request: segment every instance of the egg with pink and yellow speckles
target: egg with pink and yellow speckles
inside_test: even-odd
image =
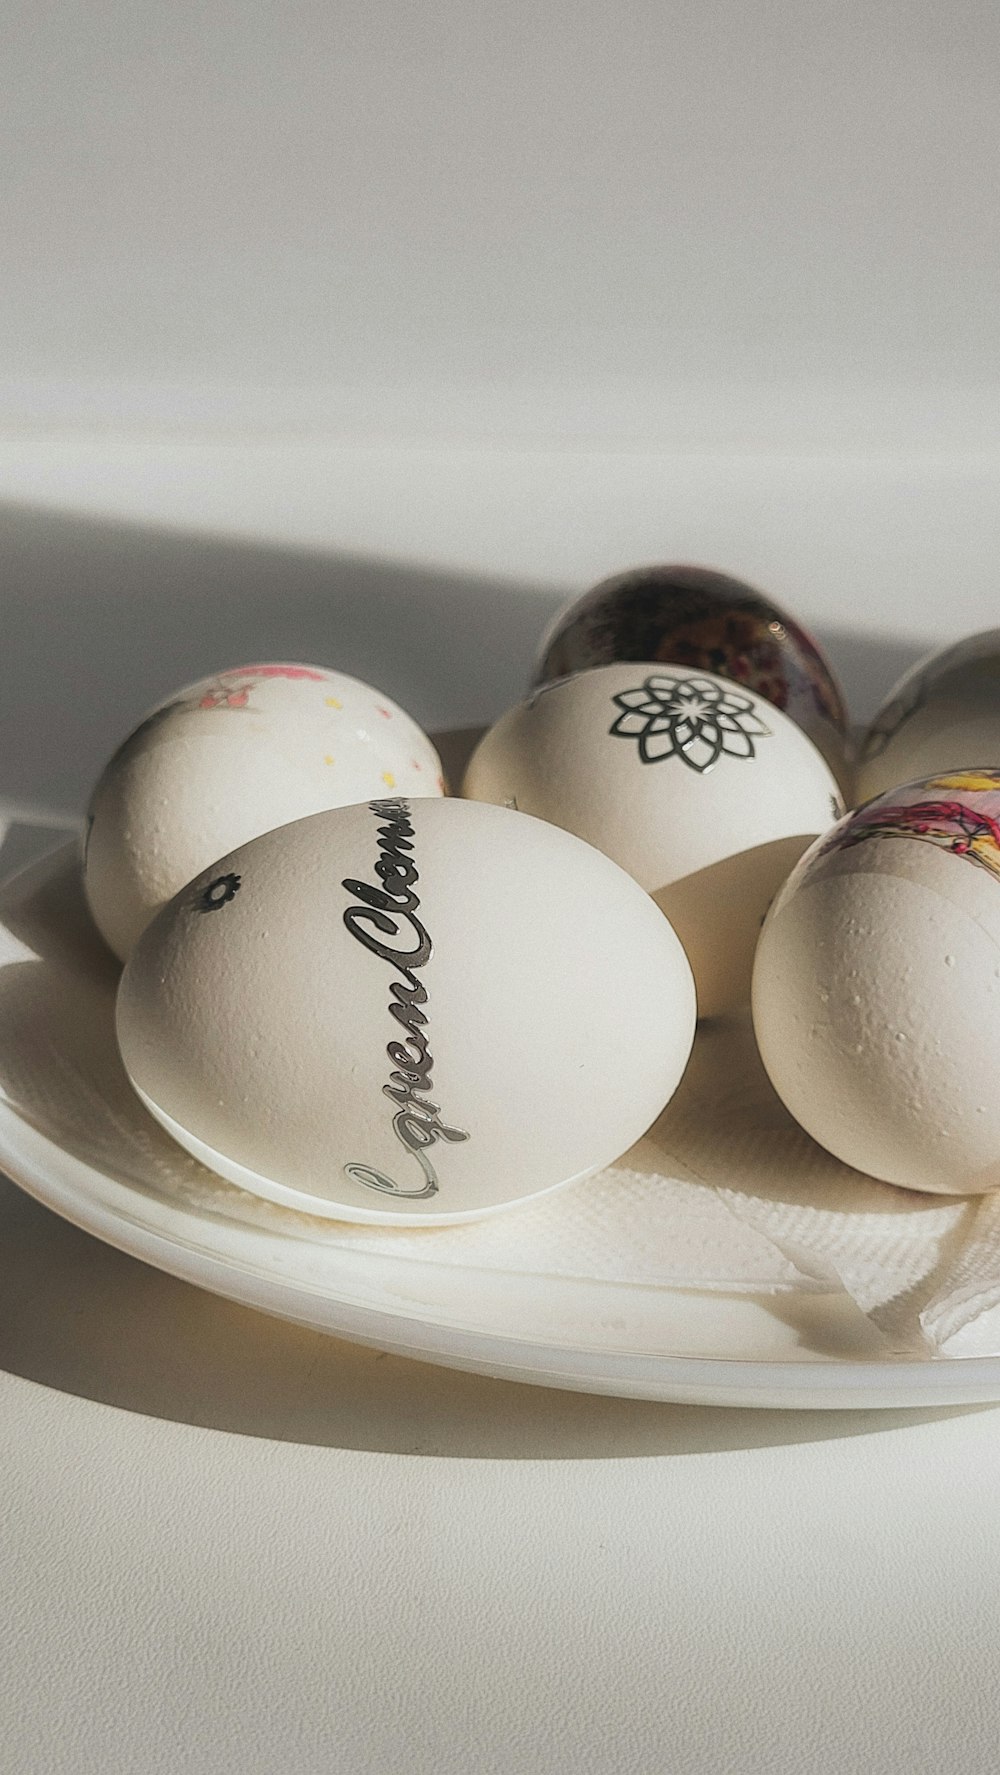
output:
[[[266,663],[223,670],[173,694],[146,716],[109,761],[90,799],[84,854],[84,885],[91,912],[106,942],[124,960],[158,909],[214,859],[268,831],[311,814],[389,794],[438,797],[446,793],[440,760],[427,735],[401,708],[376,689],[348,675],[308,664]]]
[[[848,719],[844,698],[827,659],[814,639],[780,607],[752,586],[719,572],[691,565],[656,565],[627,571],[601,581],[556,616],[542,643],[533,684],[543,685],[594,667],[628,661],[658,662],[711,672],[740,684],[787,714],[817,745],[843,786],[846,782]]]

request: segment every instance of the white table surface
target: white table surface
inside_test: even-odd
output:
[[[1,1588],[6,1643],[0,1663],[0,1766],[22,1775],[278,1775],[620,1775],[983,1774],[996,1768],[1000,1713],[995,1668],[1000,1619],[1000,1418],[993,1409],[917,1415],[747,1413],[591,1399],[450,1373],[327,1340],[220,1302],[103,1247],[0,1183]],[[911,636],[982,624],[993,591],[994,470],[909,462],[881,477],[870,463],[687,465],[680,542],[644,498],[654,467],[633,472],[569,456],[544,485],[559,489],[559,525],[522,458],[454,456],[450,479],[424,455],[388,452],[369,478],[328,450],[111,442],[96,436],[8,451],[0,788],[10,817],[0,867],[31,852],[35,806],[73,818],[102,756],[152,699],[186,677],[237,656],[321,657],[369,674],[431,722],[483,720],[518,690],[536,636],[560,592],[616,564],[670,550],[766,577],[828,634],[864,711],[916,649]],[[314,491],[296,510],[275,496],[275,477]],[[950,552],[964,568],[944,610],[939,596]],[[504,494],[522,499],[522,525],[503,520]],[[401,520],[386,487],[414,490]],[[865,560],[865,596],[845,569]]]

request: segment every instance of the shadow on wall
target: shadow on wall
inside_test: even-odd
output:
[[[0,691],[0,793],[57,807],[80,808],[108,754],[148,708],[171,690],[216,668],[261,658],[316,661],[372,681],[430,728],[468,727],[492,718],[523,692],[539,633],[560,600],[559,593],[415,566],[172,532],[12,507],[0,510],[0,530],[5,588]]]
[[[71,810],[81,809],[106,757],[149,707],[169,691],[218,667],[260,658],[318,661],[373,681],[429,728],[467,728],[491,720],[526,691],[537,643],[553,612],[577,588],[516,584],[419,566],[183,533],[10,505],[0,508],[4,593],[0,680],[0,794]],[[860,720],[871,713],[894,680],[923,650],[899,638],[861,636],[847,628],[820,631]]]

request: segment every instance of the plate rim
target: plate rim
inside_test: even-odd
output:
[[[354,1341],[447,1367],[583,1392],[649,1400],[788,1409],[898,1409],[1000,1402],[1000,1354],[959,1356],[819,1356],[797,1361],[781,1357],[676,1354],[548,1342],[542,1337],[455,1324],[427,1309],[358,1300],[345,1290],[322,1289],[225,1255],[116,1211],[89,1188],[88,1179],[96,1176],[127,1190],[129,1181],[78,1156],[22,1114],[14,1101],[0,1093],[0,1169],[29,1196],[91,1236],[182,1281],[252,1309]],[[77,848],[72,841],[51,847],[0,882],[0,899],[35,872],[44,877]],[[705,1294],[705,1290],[675,1286],[651,1290],[672,1298]],[[304,1295],[323,1303],[322,1323],[301,1309]],[[173,1212],[199,1220],[196,1210],[172,1203]],[[739,1291],[718,1290],[721,1300],[739,1300]],[[775,1291],[763,1289],[741,1297],[760,1300]]]
[[[442,1365],[572,1390],[656,1400],[758,1406],[765,1394],[767,1406],[800,1409],[876,1408],[899,1409],[1000,1400],[1000,1356],[850,1359],[821,1357],[814,1361],[593,1351],[504,1333],[451,1326],[429,1313],[418,1313],[352,1300],[345,1295],[314,1291],[329,1310],[328,1334]],[[67,1186],[9,1137],[13,1121],[31,1141],[50,1147],[56,1143],[24,1121],[7,1099],[0,1099],[0,1165],[16,1186],[84,1232],[183,1281],[250,1308],[317,1329],[315,1320],[295,1310],[302,1288],[137,1224],[134,1242],[121,1236],[127,1223],[97,1201],[88,1205],[83,1181],[94,1168],[59,1146],[60,1164],[81,1175],[77,1190]],[[878,1399],[879,1390],[894,1393],[909,1379],[917,1396],[892,1405]],[[246,1286],[251,1277],[267,1297],[266,1305]],[[595,1360],[603,1371],[596,1377],[586,1371]],[[698,1291],[670,1289],[671,1295]]]

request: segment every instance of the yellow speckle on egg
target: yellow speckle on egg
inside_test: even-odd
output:
[[[326,765],[331,766],[335,764],[335,758],[330,755],[325,755],[324,762]]]
[[[395,778],[391,772],[384,772],[382,775],[382,779],[388,788],[395,788]]]
[[[334,697],[327,697],[325,700],[326,706],[336,709],[342,709],[343,705],[341,701]]]
[[[969,792],[995,792],[1000,786],[1000,772],[989,770],[964,770],[958,772],[942,775],[929,780],[928,786],[943,789],[951,789]]]

